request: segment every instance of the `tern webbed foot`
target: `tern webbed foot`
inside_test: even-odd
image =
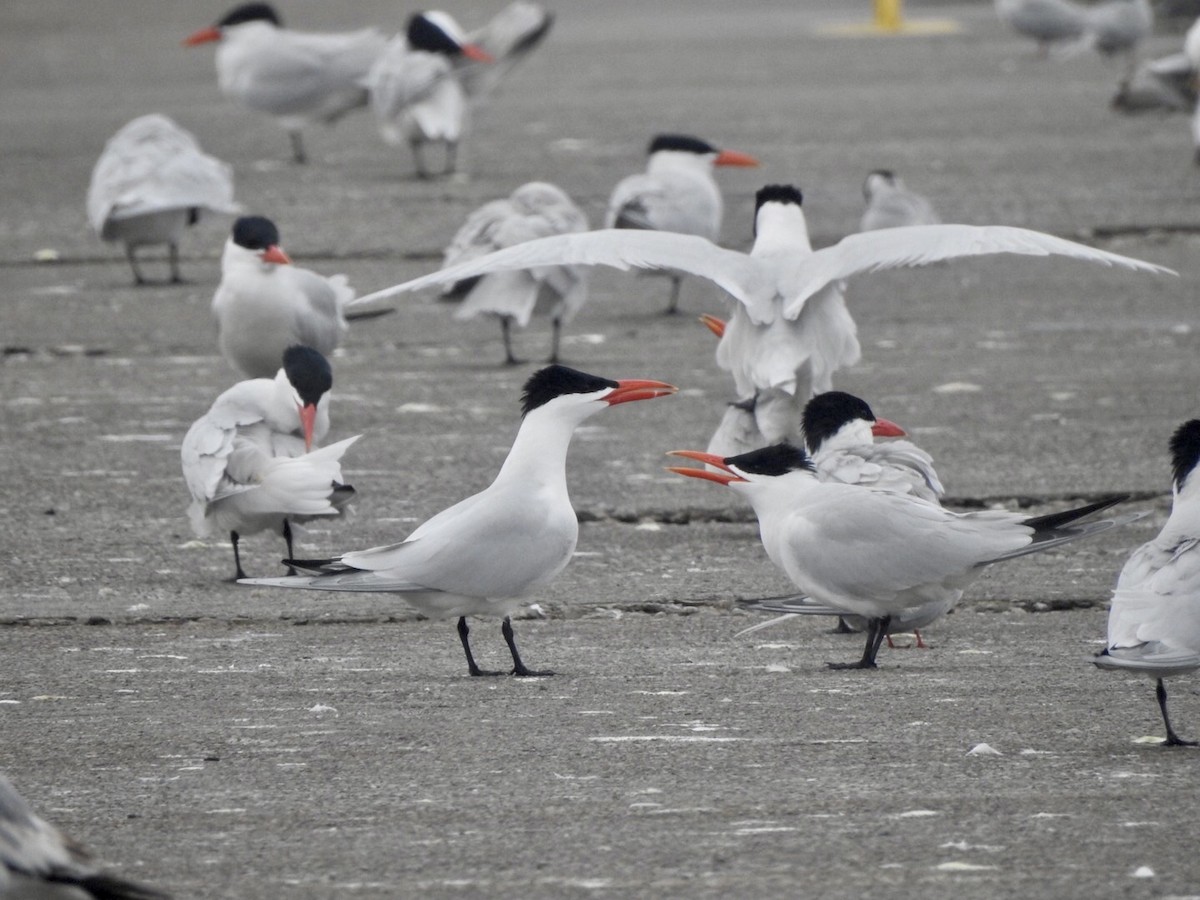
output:
[[[1184,740],[1177,735],[1170,722],[1167,710],[1167,692],[1162,678],[1158,678],[1156,686],[1156,696],[1163,719],[1167,735],[1161,746],[1167,747],[1184,746],[1199,746],[1200,742]]]

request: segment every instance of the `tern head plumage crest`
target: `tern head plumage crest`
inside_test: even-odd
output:
[[[282,22],[276,10],[268,3],[257,2],[240,5],[231,10],[221,19],[217,23],[218,28],[227,27],[254,21],[265,21],[273,24],[278,27],[282,27]]]
[[[799,188],[792,185],[775,185],[762,186],[756,193],[754,225],[754,233],[757,238],[757,230],[759,213],[763,206],[770,203],[793,205],[801,209],[803,208],[803,195]]]
[[[1176,492],[1180,490],[1200,460],[1200,420],[1194,419],[1185,422],[1175,431],[1170,440],[1170,449],[1172,460],[1174,488]]]
[[[282,366],[289,381],[304,405],[316,405],[324,394],[330,390],[333,382],[331,366],[327,360],[320,352],[306,345],[292,345],[284,353]]]
[[[876,417],[868,404],[860,398],[849,393],[838,391],[829,391],[814,396],[807,402],[802,415],[802,427],[808,451],[814,454],[823,443],[834,435],[849,422],[861,419],[872,423],[876,421]]]
[[[277,246],[280,241],[279,231],[275,224],[268,218],[261,216],[248,216],[238,218],[234,223],[232,229],[232,240],[241,247],[252,250],[264,250],[272,246]]]
[[[788,443],[784,442],[725,459],[725,464],[751,475],[780,476],[796,470],[816,471],[810,458],[803,450]]]
[[[561,395],[568,394],[586,394],[619,387],[618,382],[598,376],[592,375],[565,366],[555,364],[543,368],[534,373],[525,383],[522,398],[522,412],[523,416]]]
[[[717,154],[720,150],[710,144],[694,136],[668,133],[656,135],[652,140],[647,151],[648,156],[660,151],[674,151],[694,153],[698,155]]]
[[[432,53],[456,55],[462,52],[465,37],[456,22],[447,14],[441,11],[433,10],[413,14],[409,19],[406,31],[406,38],[410,46],[416,49]]]

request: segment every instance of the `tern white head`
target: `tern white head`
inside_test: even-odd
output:
[[[520,606],[531,592],[552,580],[570,561],[578,536],[578,521],[569,499],[566,477],[566,455],[573,432],[587,418],[614,405],[670,395],[678,390],[672,385],[650,380],[612,380],[554,364],[535,372],[526,382],[522,397],[522,422],[509,453],[491,486],[428,519],[401,542],[321,560],[288,560],[293,566],[313,572],[310,576],[247,580],[243,583],[317,590],[396,593],[411,606],[432,617],[458,617],[458,631],[471,675],[498,674],[480,669],[469,645],[467,615],[503,615],[502,632],[513,660],[512,674],[520,676],[550,674],[528,669],[517,652],[509,612]]]
[[[1166,732],[1165,746],[1194,745],[1198,742],[1182,740],[1174,731],[1167,712],[1167,694],[1163,679],[1200,669],[1200,477],[1194,475],[1200,458],[1200,420],[1189,420],[1177,428],[1169,443],[1173,472],[1173,502],[1171,514],[1158,535],[1137,549],[1126,562],[1118,578],[1109,612],[1106,649],[1093,660],[1101,668],[1142,673],[1156,680],[1156,695]]]

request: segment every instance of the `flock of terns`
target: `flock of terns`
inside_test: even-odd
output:
[[[1088,537],[1137,519],[1138,513],[1097,518],[1123,497],[1043,516],[996,510],[962,513],[945,509],[932,458],[861,399],[833,389],[833,376],[862,355],[845,299],[846,279],[889,268],[921,266],[976,255],[1061,256],[1135,271],[1170,273],[1159,266],[1023,228],[942,224],[932,205],[887,170],[867,176],[861,231],[824,250],[811,247],[801,191],[793,185],[766,185],[756,194],[753,247],[745,253],[718,246],[723,209],[715,168],[759,165],[755,157],[683,134],[660,134],[648,146],[646,168],[616,184],[600,230],[556,185],[533,181],[473,212],[450,241],[440,270],[359,298],[346,280],[294,266],[271,219],[240,213],[228,165],[205,154],[194,137],[161,114],[139,117],[114,135],[96,165],[88,195],[88,218],[101,239],[123,243],[137,283],[145,282],[135,252],[145,245],[168,245],[171,281],[179,281],[178,241],[204,210],[238,216],[225,243],[213,306],[220,352],[244,378],[220,395],[182,440],[181,459],[195,533],[230,535],[238,582],[284,588],[392,593],[431,617],[455,618],[470,676],[501,675],[478,667],[469,642],[468,616],[499,615],[516,676],[552,675],[526,666],[516,646],[510,614],[566,567],[576,548],[578,521],[568,495],[565,458],[576,427],[610,406],[671,396],[678,388],[652,379],[612,380],[558,364],[560,330],[587,301],[587,269],[596,265],[661,274],[672,281],[666,312],[675,313],[684,276],[708,279],[731,296],[728,318],[703,317],[718,339],[716,362],[731,375],[734,396],[706,449],[671,451],[702,466],[673,466],[671,472],[728,487],[754,507],[765,552],[802,593],[752,604],[788,615],[837,615],[867,635],[862,656],[834,668],[870,668],[889,633],[920,628],[950,611],[986,566]],[[331,355],[353,319],[389,311],[356,307],[427,287],[458,303],[456,317],[491,315],[500,321],[506,362],[515,363],[510,331],[546,309],[554,325],[550,361],[525,382],[517,437],[492,485],[431,517],[398,543],[313,560],[295,557],[292,524],[341,516],[355,492],[342,478],[341,459],[360,436],[322,445],[330,427]],[[387,142],[410,146],[419,177],[429,177],[428,146],[442,145],[444,176],[455,171],[471,105],[491,93],[507,71],[545,38],[553,19],[535,3],[517,2],[470,36],[444,12],[421,12],[391,41],[374,29],[340,35],[288,31],[268,3],[248,3],[186,39],[188,46],[215,42],[219,88],[233,100],[277,119],[289,135],[295,162],[305,162],[303,128],[369,105]],[[1117,579],[1100,666],[1152,676],[1169,746],[1185,744],[1170,724],[1163,678],[1200,668],[1200,421],[1181,424],[1170,441],[1174,505],[1161,534],[1134,552]],[[84,892],[44,895],[156,899],[157,891],[98,873],[78,848],[31,812],[7,780],[0,778],[0,897],[21,896],[36,882]],[[1079,11],[1069,0],[996,0],[1000,18],[1045,45],[1066,39],[1130,55],[1151,24],[1147,0],[1115,0]],[[287,541],[287,576],[247,579],[238,550],[240,537],[269,529]]]

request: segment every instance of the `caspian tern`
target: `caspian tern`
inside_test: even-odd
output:
[[[550,362],[558,362],[561,327],[576,315],[587,299],[586,269],[575,266],[552,266],[534,269],[495,273],[456,283],[443,292],[443,299],[463,300],[454,317],[465,320],[484,314],[500,320],[507,364],[519,363],[512,350],[510,329],[514,325],[525,329],[535,311],[543,310],[551,318],[553,331]],[[512,245],[543,236],[587,231],[587,217],[559,187],[543,182],[529,182],[516,189],[508,198],[492,201],[474,211],[455,235],[444,254],[444,265],[452,265]]]
[[[759,165],[758,159],[739,151],[721,150],[702,140],[688,135],[660,134],[653,138],[647,152],[648,157],[645,172],[622,178],[610,195],[604,225],[605,229],[640,229],[696,235],[714,243],[719,239],[723,214],[722,195],[713,173],[716,166],[752,167]],[[683,272],[667,270],[673,286],[666,313],[676,313]]]
[[[229,532],[235,558],[236,578],[246,577],[240,562],[239,537],[268,529],[281,533],[287,544],[289,558],[293,553],[291,524],[320,516],[340,516],[355,493],[353,488],[342,483],[340,458],[360,435],[313,451],[328,430],[332,373],[326,358],[310,347],[292,346],[282,355],[283,365],[273,379],[258,378],[240,382],[222,393],[204,416],[191,425],[180,448],[183,473],[192,498],[188,513],[193,531],[200,537]]]
[[[184,40],[185,47],[218,41],[215,60],[219,88],[223,94],[248,108],[274,116],[290,136],[295,163],[303,163],[307,160],[301,130],[313,122],[331,124],[351,110],[367,106],[367,91],[361,83],[386,43],[386,37],[375,28],[343,33],[302,33],[285,28],[271,4],[256,2],[235,7],[213,26],[198,30]]]
[[[861,355],[855,325],[845,305],[842,281],[857,274],[988,254],[1057,255],[1148,272],[1175,274],[1172,270],[1032,230],[1012,227],[951,224],[901,227],[850,235],[831,247],[812,251],[798,188],[772,185],[757,191],[756,240],[749,254],[719,247],[703,237],[660,231],[611,229],[542,238],[510,247],[359,298],[352,305],[494,272],[554,265],[605,265],[619,268],[678,269],[710,279],[738,300],[717,349],[717,363],[732,373],[737,398],[752,401],[755,421],[767,444],[790,438],[798,428],[803,404],[815,393],[831,390],[834,371],[857,362]]]
[[[35,814],[5,775],[0,774],[0,898],[7,900],[144,900],[167,900],[168,894],[114,875],[101,872],[81,845]]]
[[[363,82],[370,92],[370,103],[384,140],[393,145],[407,144],[412,151],[418,177],[427,179],[430,174],[425,164],[424,148],[427,143],[441,143],[446,150],[442,175],[454,174],[457,164],[457,147],[466,130],[469,111],[468,95],[457,75],[457,60],[461,57],[485,63],[492,61],[491,55],[469,40],[457,22],[446,13],[434,10],[415,14],[409,20],[405,34],[392,39],[372,65]]]
[[[460,60],[458,70],[459,79],[472,103],[477,106],[500,88],[511,72],[545,39],[554,22],[554,15],[540,4],[523,0],[514,0],[480,28],[467,33],[468,41],[482,49],[492,60],[482,65],[468,58]]]
[[[1125,499],[1116,498],[1037,518],[1006,511],[953,512],[910,495],[818,480],[811,458],[802,450],[782,443],[726,460],[701,451],[674,451],[670,454],[696,460],[714,468],[670,468],[675,473],[728,486],[750,501],[758,518],[762,542],[769,558],[809,597],[842,613],[863,616],[869,620],[865,650],[858,663],[830,663],[831,668],[875,668],[875,657],[895,615],[916,609],[943,614],[953,607],[986,565],[1054,547],[1132,520],[1128,517],[1081,524],[1077,522]]]
[[[234,199],[233,174],[231,166],[203,152],[193,135],[164,115],[152,114],[136,118],[122,127],[107,143],[93,170],[87,194],[87,212],[92,229],[106,242],[122,242],[137,285],[146,284],[135,257],[135,250],[143,246],[165,244],[169,247],[170,282],[181,283],[178,261],[178,244],[186,227],[196,223],[204,210],[231,215],[241,211]]]
[[[1170,442],[1173,471],[1173,505],[1169,518],[1157,536],[1137,549],[1126,562],[1118,578],[1109,612],[1106,649],[1093,660],[1101,668],[1143,673],[1156,680],[1156,694],[1166,731],[1165,746],[1195,745],[1197,741],[1185,741],[1175,733],[1168,716],[1164,678],[1200,670],[1200,478],[1192,477],[1200,460],[1200,420],[1188,420],[1177,429]]]
[[[876,170],[869,173],[863,184],[863,195],[867,204],[859,224],[859,232],[904,226],[940,224],[940,219],[927,198],[907,188],[902,179],[889,170]]]
[[[430,518],[400,543],[347,553],[329,560],[289,560],[290,564],[316,574],[289,578],[248,579],[242,583],[304,589],[395,593],[422,613],[434,617],[458,617],[458,631],[471,675],[498,674],[479,669],[469,645],[467,615],[503,615],[502,632],[514,662],[512,674],[520,676],[551,674],[527,669],[517,651],[509,615],[529,593],[552,580],[570,561],[578,536],[578,521],[569,499],[566,478],[566,454],[573,432],[585,419],[612,405],[674,394],[678,388],[658,381],[606,379],[554,364],[538,371],[524,384],[522,424],[500,472],[489,487]]]
[[[326,276],[292,265],[289,256],[281,249],[279,231],[271,220],[258,215],[237,218],[224,247],[221,262],[222,276],[211,305],[218,329],[218,344],[222,354],[233,367],[251,379],[273,377],[285,349],[296,344],[305,344],[328,356],[337,347],[347,326],[343,308],[356,296],[344,275]]]

